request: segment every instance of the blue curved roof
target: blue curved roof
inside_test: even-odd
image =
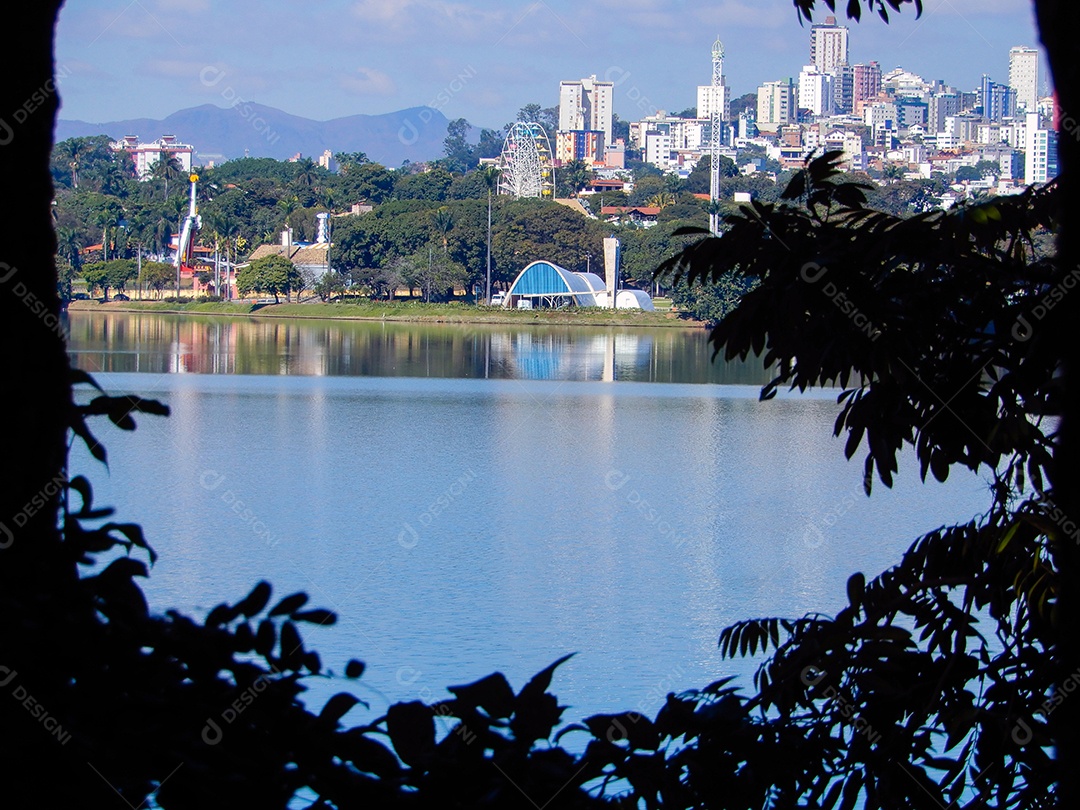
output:
[[[512,285],[507,295],[507,300],[511,296],[570,296],[579,306],[596,306],[592,285],[581,274],[573,272],[552,263],[544,261],[536,261],[524,268]]]

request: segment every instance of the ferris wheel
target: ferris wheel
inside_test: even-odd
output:
[[[542,126],[537,123],[515,122],[507,133],[499,163],[500,172],[499,193],[511,195],[517,198],[530,197],[554,198],[554,171],[549,141]]]

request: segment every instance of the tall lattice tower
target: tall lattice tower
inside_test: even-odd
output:
[[[713,235],[719,235],[719,226],[720,216],[717,210],[719,196],[721,132],[723,124],[724,113],[723,104],[717,101],[723,98],[724,88],[723,66],[724,48],[718,36],[712,48],[712,85],[713,102],[711,106],[710,139],[710,229]]]

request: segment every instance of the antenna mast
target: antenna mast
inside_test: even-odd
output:
[[[710,230],[714,236],[719,235],[719,215],[717,208],[719,193],[719,161],[724,110],[723,69],[724,48],[718,36],[712,48],[712,85],[710,103],[711,120],[710,131]]]

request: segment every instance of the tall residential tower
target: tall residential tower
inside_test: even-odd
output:
[[[604,133],[604,145],[613,144],[613,93],[614,83],[610,81],[600,81],[594,76],[576,81],[560,81],[559,118],[559,131],[599,131]]]
[[[840,66],[848,63],[849,28],[838,25],[835,16],[828,16],[823,24],[816,24],[811,26],[810,50],[810,60],[821,73],[831,73]]]
[[[1009,86],[1014,90],[1017,107],[1027,112],[1036,112],[1038,101],[1038,51],[1032,48],[1023,46],[1018,46],[1010,49],[1009,56]]]

